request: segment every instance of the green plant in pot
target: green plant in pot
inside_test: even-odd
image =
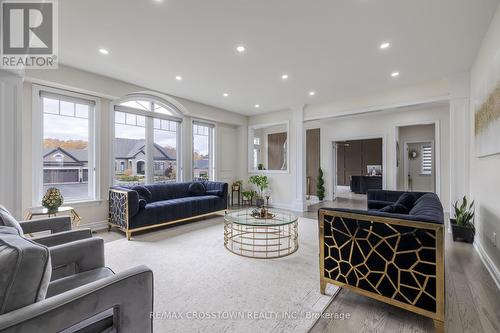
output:
[[[324,185],[323,172],[321,168],[320,167],[318,171],[317,182],[317,188],[316,193],[319,200],[321,201],[324,199],[325,195],[325,189]]]
[[[51,214],[57,212],[59,207],[63,204],[64,200],[64,199],[59,190],[60,189],[58,189],[54,187],[50,187],[52,188],[48,188],[42,200],[42,206],[46,208],[47,208],[49,214]]]
[[[240,180],[235,181],[232,185],[232,189],[235,191],[239,191],[242,186],[243,182]]]
[[[474,200],[469,204],[466,196],[464,196],[460,205],[458,200],[454,205],[454,210],[455,218],[450,220],[452,229],[453,241],[460,240],[464,241],[468,243],[473,243],[474,239],[475,232],[474,221],[475,212],[474,207]]]
[[[249,178],[249,183],[254,184],[257,188],[258,192],[257,193],[257,197],[256,204],[259,208],[260,207],[264,205],[264,192],[269,186],[269,181],[267,176],[263,175],[254,175]]]

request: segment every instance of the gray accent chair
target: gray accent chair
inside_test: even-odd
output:
[[[20,236],[15,228],[0,226],[0,332],[81,332],[152,332],[153,290],[153,272],[145,266],[135,267],[116,274],[104,265],[104,241],[100,238],[88,238],[48,248],[29,239]]]
[[[36,232],[50,231],[50,234],[30,238],[34,241],[38,243],[49,247],[78,240],[92,237],[91,229],[87,228],[72,230],[71,220],[69,216],[48,218],[26,221],[17,221],[9,211],[4,206],[0,205],[0,226],[6,226],[15,228],[20,235],[38,233]]]

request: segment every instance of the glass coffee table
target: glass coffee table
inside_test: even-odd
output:
[[[266,218],[256,217],[251,214],[255,209],[251,208],[228,212],[224,218],[224,246],[231,252],[241,256],[262,259],[269,259],[287,256],[298,250],[298,218],[292,214],[281,213],[269,210]]]

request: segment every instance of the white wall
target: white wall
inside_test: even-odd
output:
[[[383,137],[384,170],[386,189],[396,189],[397,178],[396,157],[396,127],[418,123],[438,122],[440,130],[441,154],[441,199],[446,210],[449,204],[449,160],[443,152],[449,152],[449,110],[447,106],[441,106],[432,108],[404,108],[388,111],[312,121],[306,123],[306,128],[321,128],[321,166],[324,172],[326,195],[327,199],[332,200],[333,177],[332,172],[332,142],[350,139],[355,139]]]
[[[496,272],[497,282],[500,282],[500,181],[500,154],[488,157],[476,158],[474,129],[472,125],[469,132],[471,144],[470,149],[470,187],[471,195],[476,203],[476,240]],[[482,103],[484,99],[498,84],[500,77],[496,77],[492,81],[492,73],[498,73],[498,59],[500,52],[500,8],[499,8],[483,41],[471,71],[470,102],[470,121],[474,124],[473,118],[476,107]],[[492,240],[494,231],[497,233],[496,245]],[[500,133],[497,133],[496,140],[500,140]]]
[[[280,173],[264,171],[249,172],[249,174],[266,174],[270,181],[270,188],[272,192],[270,200],[270,204],[274,207],[299,211],[304,210],[305,200],[304,192],[305,184],[305,170],[303,161],[305,161],[304,147],[305,143],[303,116],[303,107],[297,107],[292,109],[268,113],[250,117],[249,120],[249,126],[256,125],[274,124],[282,122],[288,122],[289,126],[288,143],[289,164],[287,173],[279,172]]]
[[[111,154],[110,121],[110,111],[113,100],[123,97],[127,94],[146,91],[144,88],[95,74],[64,66],[60,66],[59,70],[49,70],[27,71],[22,90],[22,143],[19,155],[22,160],[21,164],[22,182],[22,204],[20,208],[23,212],[33,205],[32,188],[32,108],[32,87],[34,83],[92,95],[100,98],[101,107],[97,114],[97,119],[100,129],[100,155],[98,167],[100,171],[100,200],[89,202],[74,204],[82,218],[82,223],[89,225],[97,224],[102,225],[108,218],[108,206],[107,199],[111,176],[110,158]],[[246,164],[240,161],[244,157],[246,162],[246,143],[247,117],[224,110],[183,99],[169,96],[159,92],[151,92],[156,95],[166,99],[176,105],[186,115],[183,125],[185,144],[184,153],[182,157],[185,167],[184,179],[191,179],[191,131],[190,120],[195,119],[202,119],[211,121],[216,123],[215,143],[216,157],[216,178],[229,183],[246,175]]]

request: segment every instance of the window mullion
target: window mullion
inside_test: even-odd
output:
[[[150,184],[154,183],[154,118],[150,117],[145,117],[146,127],[146,142],[145,146],[146,160],[146,184]],[[151,108],[153,107],[153,103],[151,103]]]

